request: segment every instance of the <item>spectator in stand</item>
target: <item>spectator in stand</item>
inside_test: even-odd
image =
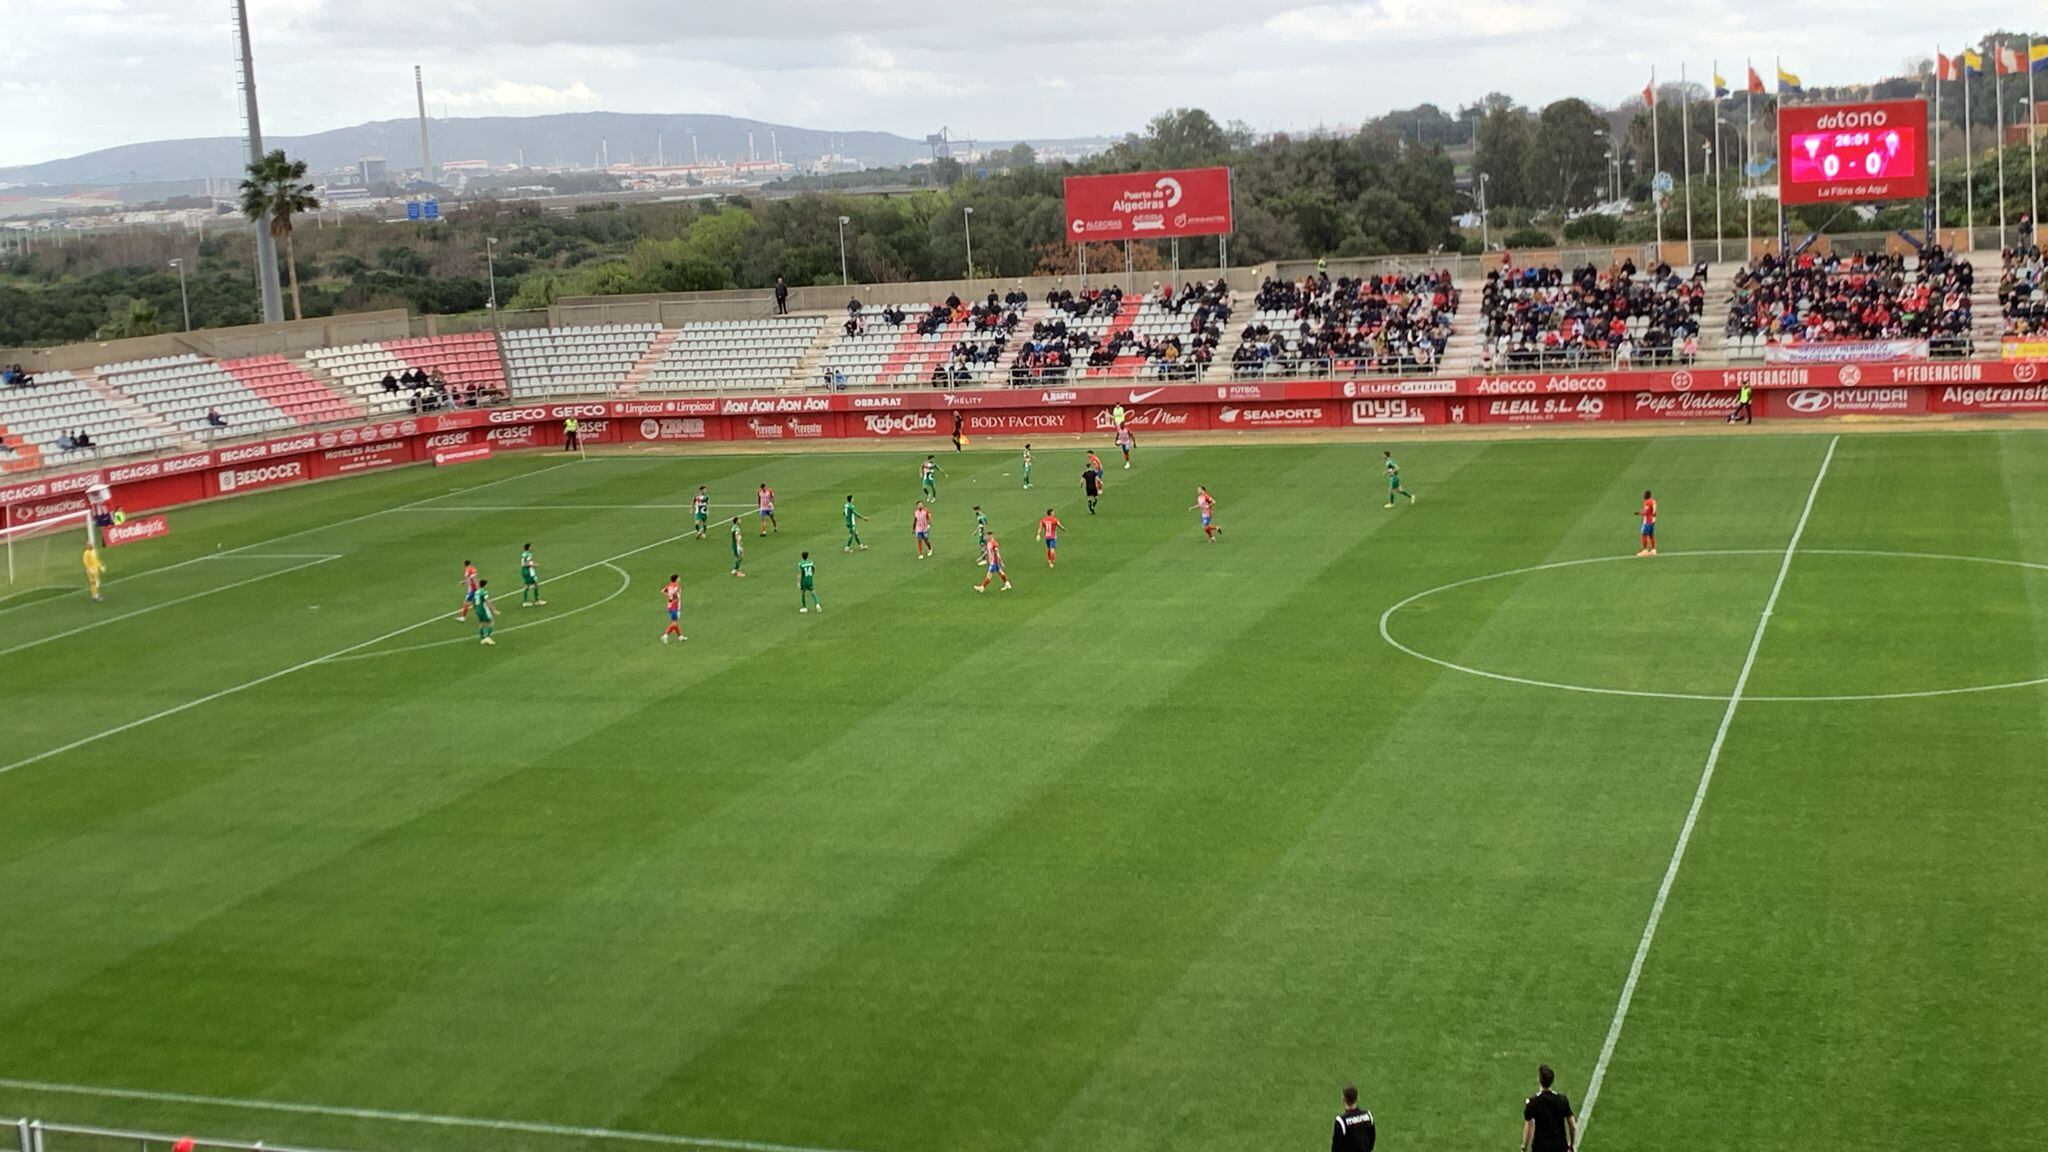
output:
[[[2039,248],[2016,248],[2003,253],[2003,267],[1998,292],[2002,335],[2033,340],[2048,338],[2048,264]]]
[[[858,318],[861,314],[863,310],[862,302],[856,297],[850,299],[847,308],[848,316],[854,318]]]
[[[399,379],[388,370],[383,377],[381,383],[384,392],[395,395],[400,389]]]
[[[1972,315],[1973,268],[1967,260],[1955,259],[1937,245],[1923,251],[1917,265],[1909,268],[1906,257],[1881,254],[1818,255],[1808,250],[1787,261],[1768,254],[1736,275],[1727,330],[1731,336],[1761,336],[1804,342],[1928,339],[1944,352],[1967,351]]]
[[[60,452],[70,452],[78,447],[75,434],[68,432],[60,436],[57,442],[57,446]]]
[[[778,274],[774,286],[775,314],[779,316],[788,315],[788,287],[784,278]]]
[[[87,449],[96,447],[96,443],[87,429],[79,429],[75,435],[75,447]]]
[[[205,417],[206,423],[213,429],[223,429],[227,427],[227,420],[218,412],[217,408],[210,407]]]
[[[1264,280],[1254,300],[1256,312],[1241,339],[1240,353],[1232,357],[1235,375],[1316,374],[1363,372],[1432,372],[1449,340],[1460,298],[1447,270],[1417,276],[1341,277],[1334,281],[1321,274],[1297,282]]]
[[[0,370],[0,386],[26,388],[33,384],[32,378],[27,374],[18,362]]]
[[[1482,337],[1492,348],[1491,366],[1511,371],[1610,362],[1669,364],[1679,358],[1683,341],[1697,334],[1699,318],[1704,309],[1704,266],[1695,268],[1692,280],[1683,280],[1665,263],[1643,273],[1628,259],[1603,270],[1589,264],[1567,272],[1558,267],[1502,267],[1488,273],[1482,292]]]

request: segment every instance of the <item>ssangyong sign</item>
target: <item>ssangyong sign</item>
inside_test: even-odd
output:
[[[1223,234],[1234,231],[1230,169],[1220,167],[1114,175],[1066,177],[1064,184],[1068,241],[1073,242],[1156,239]]]

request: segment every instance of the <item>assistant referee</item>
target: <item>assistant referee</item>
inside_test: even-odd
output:
[[[1371,1113],[1357,1106],[1358,1093],[1355,1085],[1347,1083],[1342,1090],[1344,1109],[1335,1119],[1330,1152],[1372,1152],[1376,1139],[1376,1127]]]
[[[1568,1100],[1564,1095],[1553,1090],[1555,1075],[1549,1065],[1539,1065],[1539,1092],[1525,1101],[1521,1146],[1522,1152],[1572,1152],[1576,1142],[1576,1121]]]

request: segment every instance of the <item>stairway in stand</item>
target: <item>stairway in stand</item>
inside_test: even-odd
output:
[[[630,398],[636,395],[653,370],[663,359],[680,334],[680,329],[665,328],[658,332],[641,357],[627,373],[616,391],[617,398]]]
[[[105,400],[168,445],[175,444],[188,449],[197,449],[203,445],[183,431],[165,422],[146,406],[130,397],[122,391],[103,380],[94,371],[81,369],[71,371],[74,378],[85,383]]]

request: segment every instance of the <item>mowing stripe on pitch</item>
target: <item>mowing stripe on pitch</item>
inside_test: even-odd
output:
[[[0,767],[0,776],[39,762],[271,682],[450,619],[445,611],[431,617],[324,655],[307,660],[257,678],[101,731]],[[553,581],[560,581],[689,537],[692,533],[684,532],[617,554],[552,577]]]
[[[483,490],[516,480],[535,476],[577,463],[573,461],[564,461],[545,467],[519,473],[466,488],[452,489],[446,492],[422,498],[406,504],[377,510],[301,529],[231,549],[215,552],[135,573],[105,582],[108,586],[180,569],[191,565],[235,556],[259,548],[318,532],[341,527],[393,513],[412,510],[430,502]],[[65,594],[0,608],[0,615],[54,600],[65,599]]]
[[[200,599],[219,593],[239,588],[340,559],[338,553],[305,559],[295,565],[246,579],[214,587],[149,606],[132,610],[0,650],[0,658],[58,640],[77,635],[101,627],[138,617],[155,611]]]
[[[1599,1092],[1621,1034],[1648,955],[1706,797],[1733,720],[1740,705],[1764,637],[1839,441],[1839,434],[1830,441],[1790,539],[1712,743],[1695,792],[1642,933],[1588,1086],[1580,1121],[1580,1146],[1592,1119]]]
[[[0,1089],[97,1098],[191,1105],[229,1109],[366,1120],[391,1123],[620,1141],[657,1145],[731,1150],[735,1152],[846,1152],[842,1150],[765,1142],[532,1122],[228,1097],[0,1078]]]

